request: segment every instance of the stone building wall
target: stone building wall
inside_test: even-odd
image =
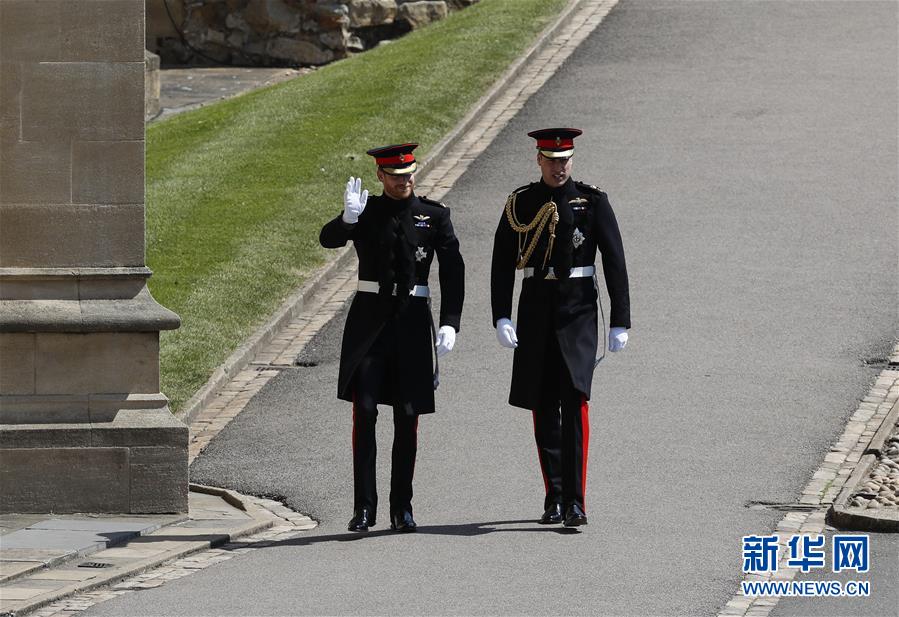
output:
[[[448,12],[469,6],[478,0],[146,0],[147,47],[160,56],[164,65],[187,64],[223,64],[257,66],[321,65],[377,45],[380,41],[394,38],[447,16]]]
[[[0,497],[0,513],[11,512],[186,512],[188,507],[187,427],[172,416],[159,382],[159,331],[179,327],[179,317],[155,302],[145,284],[151,273],[144,263],[144,115],[145,67],[143,2],[130,0],[0,0]]]

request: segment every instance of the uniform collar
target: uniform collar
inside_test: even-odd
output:
[[[394,199],[387,195],[382,193],[381,197],[386,208],[392,213],[398,213],[408,209],[417,199],[417,198],[413,191],[410,197],[400,200]]]
[[[564,200],[565,196],[573,193],[575,189],[573,178],[569,177],[564,184],[559,187],[551,187],[545,183],[543,179],[541,178],[538,183],[542,190],[550,195],[557,203]]]

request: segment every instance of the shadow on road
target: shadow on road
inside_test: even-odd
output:
[[[578,529],[555,526],[537,526],[525,528],[499,528],[506,525],[535,524],[532,519],[449,525],[420,525],[414,533],[421,535],[478,536],[493,533],[523,532],[527,533],[540,532],[549,532],[565,535],[581,533]],[[317,536],[309,535],[282,541],[273,541],[272,546],[303,546],[327,542],[349,542],[400,534],[389,529],[360,533],[349,532],[343,533]]]

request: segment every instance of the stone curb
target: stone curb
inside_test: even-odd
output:
[[[899,401],[897,401],[885,417],[857,465],[838,496],[827,512],[827,523],[842,530],[884,532],[899,532],[899,509],[882,508],[874,511],[863,507],[849,506],[849,501],[859,485],[864,483],[871,471],[878,461],[885,443],[891,434],[899,413]]]
[[[865,454],[876,454],[879,458],[883,453],[883,447],[895,428],[897,420],[899,417],[899,401],[896,401],[887,414],[865,451]]]
[[[216,487],[190,483],[190,491],[217,496],[221,497],[225,502],[242,511],[247,512],[247,508],[246,503],[239,494],[227,489]]]
[[[273,514],[247,501],[240,499],[237,494],[223,489],[201,486],[202,490],[196,491],[220,496],[230,503],[229,499],[237,500],[241,505],[237,506],[252,517],[252,521],[217,535],[209,539],[193,541],[187,546],[149,557],[115,569],[88,582],[76,582],[69,586],[54,590],[46,594],[32,598],[17,608],[0,613],[0,617],[12,617],[29,613],[70,596],[95,590],[156,568],[166,562],[182,558],[195,553],[220,546],[241,537],[254,534],[273,526],[277,520]]]
[[[332,274],[350,266],[355,252],[349,247],[344,247],[333,260],[325,264],[313,278],[305,283],[285,301],[272,318],[253,334],[215,370],[204,386],[187,401],[176,417],[189,426],[199,412],[209,404],[232,378],[247,367],[259,351],[269,343],[283,327],[302,311],[322,285]],[[480,98],[450,133],[435,145],[424,159],[418,162],[423,185],[427,177],[427,170],[451,147],[457,143],[476,122],[484,109],[494,102],[502,93],[504,89],[527,65],[532,58],[551,37],[566,24],[569,17],[586,0],[571,0],[554,21],[546,27],[537,39],[497,80],[488,92]]]

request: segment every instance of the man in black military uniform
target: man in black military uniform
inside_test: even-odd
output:
[[[557,128],[534,131],[527,135],[537,140],[537,162],[541,172],[541,180],[515,190],[509,197],[496,230],[491,273],[492,317],[500,344],[515,349],[509,404],[532,411],[538,454],[545,485],[544,513],[539,522],[546,524],[561,523],[571,527],[586,524],[585,492],[589,430],[588,407],[599,339],[595,261],[597,249],[601,253],[604,278],[611,302],[609,349],[616,352],[625,346],[630,322],[628,279],[619,228],[606,194],[594,186],[574,181],[570,178],[575,137],[581,134],[579,129]],[[510,320],[516,268],[524,272],[516,329]]]
[[[368,150],[378,165],[377,176],[383,187],[383,195],[368,198],[368,191],[361,191],[361,179],[350,178],[344,195],[344,212],[326,224],[319,235],[322,247],[339,248],[352,239],[359,262],[358,290],[350,307],[343,336],[338,383],[338,398],[353,402],[354,514],[347,527],[351,531],[366,531],[375,524],[377,507],[375,426],[378,404],[392,404],[394,424],[390,500],[390,527],[398,531],[414,531],[416,527],[411,507],[413,474],[416,454],[418,415],[435,412],[434,395],[438,383],[431,352],[440,356],[452,350],[459,327],[464,295],[464,266],[448,209],[440,203],[414,195],[414,174],[417,165],[413,152],[417,144],[409,143]],[[435,336],[427,280],[434,255],[438,257],[441,294],[440,326]]]

